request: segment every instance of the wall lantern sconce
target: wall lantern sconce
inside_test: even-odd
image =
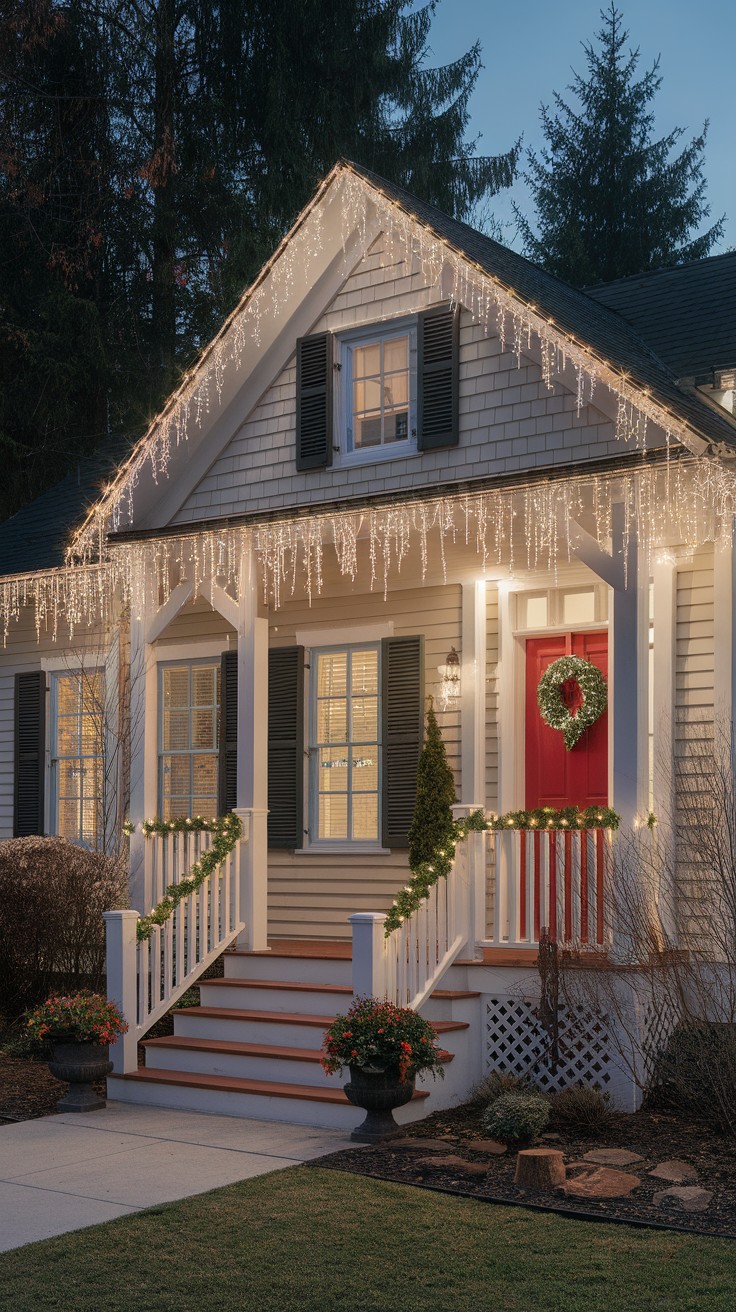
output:
[[[441,681],[440,690],[440,699],[441,709],[446,711],[455,708],[459,702],[461,691],[460,659],[453,645],[446,658],[447,663],[437,666]]]

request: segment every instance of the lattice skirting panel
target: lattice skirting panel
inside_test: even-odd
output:
[[[538,1004],[534,1000],[518,996],[485,995],[483,999],[485,1070],[529,1077],[539,1088],[550,1092],[573,1086],[593,1086],[610,1095],[612,1105],[621,1110],[634,1111],[641,1103],[641,1090],[632,1070],[638,1063],[622,1058],[621,1035],[613,1032],[614,1020],[603,1014],[596,1014],[585,1006],[561,1005],[558,1016],[556,1053],[549,1035],[540,1020]]]

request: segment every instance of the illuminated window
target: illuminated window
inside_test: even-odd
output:
[[[159,672],[159,807],[162,818],[169,819],[198,815],[215,817],[218,807],[218,749],[220,694],[220,663],[203,661],[162,665]]]
[[[312,766],[312,838],[317,841],[352,841],[377,842],[379,835],[380,746],[379,741],[379,644],[315,651],[310,661],[313,677],[311,762]]]
[[[341,340],[341,365],[343,381],[338,447],[349,461],[400,455],[416,451],[416,326],[412,324],[401,328],[372,329],[370,334],[350,334]]]
[[[92,848],[102,846],[104,835],[104,677],[101,670],[53,674],[51,681],[51,832]]]

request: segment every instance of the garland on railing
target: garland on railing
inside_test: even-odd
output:
[[[486,816],[481,809],[453,821],[451,837],[430,861],[423,862],[414,867],[409,882],[397,895],[385,919],[384,927],[386,938],[415,912],[428,897],[430,889],[443,877],[447,877],[453,865],[457,844],[471,832],[500,832],[506,830],[541,830],[556,831],[598,829],[616,830],[619,826],[620,817],[612,808],[591,806],[586,808],[570,807],[560,809],[547,807],[509,812],[501,816]]]
[[[222,817],[208,821],[199,816],[191,818],[164,821],[158,818],[143,822],[141,827],[146,839],[154,835],[167,836],[173,833],[206,832],[214,834],[212,844],[192,867],[186,878],[168,886],[164,896],[148,915],[139,919],[137,927],[137,938],[139,942],[149,938],[155,926],[161,926],[168,920],[179,903],[200,888],[206,878],[216,870],[233,850],[242,835],[242,825],[240,819],[232,812]]]

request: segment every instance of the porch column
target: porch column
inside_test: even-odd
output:
[[[486,655],[487,583],[485,579],[476,579],[462,584],[462,617],[461,640],[462,654],[461,681],[461,803],[453,812],[465,815],[485,807],[486,733]],[[468,946],[474,951],[477,944],[485,938],[486,910],[486,835],[471,833],[467,839],[467,871],[470,888],[470,918]]]
[[[236,813],[241,819],[247,840],[241,847],[241,912],[246,925],[239,945],[255,951],[267,950],[267,905],[268,725],[268,619],[258,616],[258,586],[257,569],[252,547],[244,548],[240,571],[237,636],[238,662]]]
[[[675,812],[674,765],[676,607],[676,561],[666,552],[655,559],[653,567],[653,649],[652,726],[653,810],[659,822],[652,838],[671,859],[662,862],[660,883],[654,892],[660,921],[669,942],[675,943],[677,934],[675,904],[676,891],[674,885]]]
[[[734,753],[734,708],[736,704],[736,644],[734,636],[734,626],[736,622],[736,608],[734,604],[734,591],[736,587],[736,552],[734,548],[734,522],[732,521],[728,544],[724,546],[716,545],[714,553],[714,686],[715,738],[716,750],[720,743]]]
[[[611,589],[612,621],[611,627],[612,645],[609,682],[611,703],[609,721],[612,742],[610,787],[611,805],[620,814],[624,828],[631,828],[646,816],[648,809],[648,755],[649,581],[646,562],[641,560],[634,534],[630,535],[627,549],[624,528],[624,505],[617,503],[612,506],[612,536],[613,558],[621,567],[621,576]]]
[[[131,907],[143,915],[147,914],[153,904],[147,844],[141,830],[142,821],[157,815],[156,779],[157,713],[156,667],[149,632],[150,618],[154,608],[154,600],[149,593],[152,585],[149,567],[145,564],[133,593],[136,602],[131,606],[130,629],[130,714],[129,723],[130,745],[130,802],[129,819],[137,826],[130,840],[129,898]]]

